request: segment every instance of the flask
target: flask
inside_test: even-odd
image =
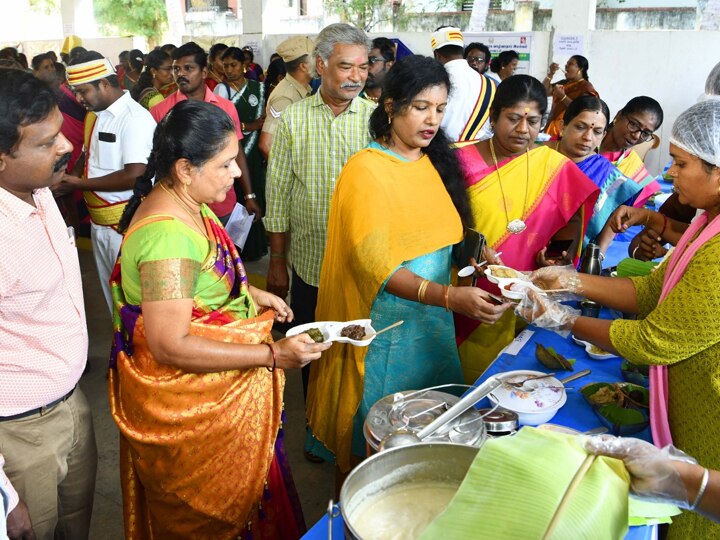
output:
[[[599,245],[593,243],[589,243],[584,250],[579,272],[595,275],[600,275],[602,270],[602,254]],[[581,316],[598,317],[600,312],[600,305],[595,302],[586,299],[580,302]]]

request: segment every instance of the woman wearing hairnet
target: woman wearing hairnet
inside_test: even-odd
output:
[[[578,337],[619,355],[636,364],[651,366],[651,426],[655,445],[662,448],[672,443],[711,469],[720,470],[720,219],[716,219],[720,211],[720,98],[712,98],[694,105],[681,114],[673,126],[670,142],[670,153],[674,161],[668,172],[673,179],[680,201],[702,211],[682,236],[673,252],[651,275],[637,278],[609,278],[577,273],[572,267],[546,267],[534,272],[530,278],[544,289],[565,288],[576,294],[623,312],[637,314],[637,320],[618,319],[612,321],[579,316],[577,310],[530,292],[517,308],[519,314],[538,326],[558,331],[571,331]],[[668,538],[720,538],[720,526],[692,513],[683,513],[671,526]],[[704,479],[698,476],[691,491],[696,497]]]

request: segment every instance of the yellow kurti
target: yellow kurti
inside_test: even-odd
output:
[[[702,466],[720,470],[720,237],[717,236],[705,244],[693,257],[681,279],[660,305],[658,303],[667,264],[661,265],[656,272],[644,277],[632,278],[636,291],[639,310],[639,320],[615,320],[611,326],[610,337],[613,344],[623,357],[636,364],[668,366],[669,400],[669,419],[674,445],[694,457]],[[668,539],[682,539],[720,538],[720,526],[696,514],[686,512],[673,521]]]

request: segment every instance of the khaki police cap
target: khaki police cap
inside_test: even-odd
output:
[[[314,43],[310,38],[302,36],[296,36],[283,41],[277,48],[277,52],[281,57],[284,62],[291,62],[303,56],[311,53],[314,47]]]

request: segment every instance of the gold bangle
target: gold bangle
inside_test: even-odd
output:
[[[651,215],[651,211],[648,209],[646,209],[646,213],[647,213],[646,221],[644,227],[647,228]]]
[[[424,279],[421,283],[418,289],[417,296],[419,304],[420,303],[425,303],[425,296],[427,288],[430,283],[430,281],[426,279]]]
[[[450,311],[449,304],[449,295],[450,287],[452,287],[451,283],[450,285],[444,286],[444,304],[445,310],[449,312]]]

